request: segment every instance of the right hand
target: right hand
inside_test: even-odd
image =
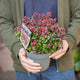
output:
[[[29,72],[35,73],[40,72],[41,67],[42,68],[39,63],[35,63],[31,61],[26,57],[26,53],[24,49],[25,48],[21,48],[19,51],[19,54],[18,55],[20,59],[20,61],[23,67]]]

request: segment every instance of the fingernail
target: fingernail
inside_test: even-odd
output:
[[[42,67],[39,68],[42,69]]]
[[[23,53],[23,56],[27,55],[25,54],[27,53]]]
[[[40,70],[37,71],[40,72]]]
[[[40,66],[40,64],[37,65]]]
[[[51,57],[52,56],[48,57],[51,58]]]

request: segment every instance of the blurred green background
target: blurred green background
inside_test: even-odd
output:
[[[80,44],[76,49],[75,53],[74,54],[74,59],[73,57],[74,61],[74,67],[77,80],[80,80]]]
[[[74,54],[74,67],[76,72],[80,71],[80,46],[78,46]]]

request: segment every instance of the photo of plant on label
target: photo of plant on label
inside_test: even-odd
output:
[[[23,45],[25,49],[26,49],[29,44],[30,40],[31,32],[25,25],[26,24],[22,24],[21,33],[21,37],[20,38],[21,42]]]

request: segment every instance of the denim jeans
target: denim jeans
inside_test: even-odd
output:
[[[16,70],[16,72],[17,80],[75,80],[74,69],[73,67],[72,69],[65,71],[61,72],[57,72],[56,62],[54,61],[52,65],[52,61],[49,68],[45,71],[40,72],[36,73],[30,73],[30,75],[26,73],[20,72]]]

